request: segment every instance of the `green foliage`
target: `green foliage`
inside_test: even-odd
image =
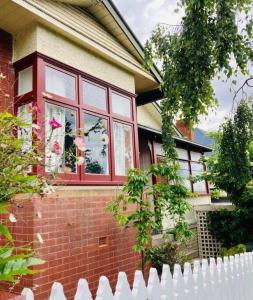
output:
[[[37,176],[28,176],[27,174],[31,167],[38,164],[40,160],[38,148],[37,149],[35,144],[31,151],[24,151],[24,141],[20,139],[17,139],[18,128],[24,128],[29,125],[23,122],[18,118],[7,112],[0,113],[0,170],[0,215],[8,215],[8,201],[12,200],[15,195],[19,193],[42,193],[47,183],[43,178],[37,178]],[[0,282],[4,281],[9,282],[15,282],[19,276],[31,274],[37,272],[30,267],[43,264],[43,261],[35,257],[35,253],[28,244],[26,247],[16,247],[15,242],[8,228],[4,222],[0,220],[0,233],[2,242],[0,248]]]
[[[240,245],[237,245],[228,249],[226,248],[221,248],[220,252],[219,250],[219,254],[221,257],[228,256],[234,256],[236,254],[245,253],[246,251],[246,245],[242,244],[238,244]]]
[[[173,133],[173,119],[176,116],[182,119],[191,126],[199,120],[200,115],[207,114],[210,108],[217,104],[212,87],[211,80],[218,74],[222,72],[229,77],[240,70],[243,74],[247,73],[247,63],[253,59],[253,52],[251,44],[252,32],[252,20],[251,11],[253,7],[252,1],[248,0],[242,0],[238,1],[230,0],[223,1],[217,0],[178,0],[179,8],[185,11],[185,15],[182,20],[180,33],[173,34],[168,30],[167,26],[159,26],[154,31],[150,39],[146,45],[146,66],[150,67],[154,62],[158,62],[161,67],[162,83],[162,90],[164,94],[164,99],[162,102],[163,134],[165,154],[169,157],[175,157],[175,152],[173,148],[174,142],[172,137]],[[245,15],[242,22],[237,21],[237,15],[238,11]],[[234,57],[235,65],[230,59]]]
[[[215,190],[211,190],[210,195],[211,193],[211,198],[214,199],[219,199],[221,195],[221,191],[218,189],[213,189]]]
[[[127,227],[132,226],[137,229],[136,238],[136,244],[133,249],[136,251],[144,251],[148,246],[151,240],[151,235],[152,231],[161,229],[162,225],[161,222],[164,216],[170,216],[176,224],[175,229],[175,233],[178,239],[183,242],[191,237],[191,231],[189,230],[185,220],[185,213],[190,209],[190,205],[185,200],[188,194],[187,189],[183,186],[181,177],[177,175],[178,165],[174,164],[163,163],[150,166],[148,170],[135,169],[129,170],[128,179],[123,189],[123,194],[113,200],[107,208],[113,215],[120,225]],[[150,176],[163,176],[168,178],[168,183],[157,183],[153,185],[148,185]],[[152,205],[153,201],[155,204],[155,209]]]
[[[162,272],[162,268],[164,264],[168,264],[170,266],[171,270],[173,270],[174,264],[179,264],[183,267],[184,263],[188,261],[188,257],[187,256],[184,252],[180,250],[180,246],[179,243],[175,242],[170,242],[166,241],[164,244],[157,246],[152,247],[145,250],[145,257],[146,263],[151,263],[151,266],[157,269],[159,274],[163,273]]]
[[[250,155],[249,155],[253,137],[253,116],[252,101],[241,101],[234,115],[224,122],[216,136],[216,141],[213,153],[206,161],[208,170],[203,176],[214,184],[216,188],[226,191],[229,198],[235,206],[235,211],[229,211],[225,210],[209,212],[209,228],[212,234],[226,247],[230,247],[237,244],[251,242],[253,241],[253,230],[251,225],[253,221],[253,185],[251,169]]]

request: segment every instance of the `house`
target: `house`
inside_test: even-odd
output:
[[[44,271],[22,280],[17,289],[27,286],[35,288],[36,300],[46,300],[53,281],[62,282],[67,297],[73,297],[78,279],[84,276],[89,282],[91,290],[95,290],[100,275],[106,275],[114,284],[119,271],[124,270],[131,280],[140,256],[132,252],[134,233],[131,229],[123,230],[117,226],[105,209],[108,202],[119,193],[124,182],[129,168],[158,161],[162,157],[161,146],[161,120],[156,105],[146,106],[162,97],[159,87],[160,77],[155,67],[149,72],[143,69],[143,49],[133,33],[110,0],[97,1],[93,0],[2,0],[0,4],[0,73],[7,75],[7,80],[1,88],[7,96],[1,98],[1,110],[8,109],[30,121],[35,117],[47,142],[49,131],[49,120],[54,117],[62,125],[53,133],[53,140],[57,141],[60,150],[70,154],[65,157],[54,155],[51,143],[44,148],[46,156],[45,167],[37,167],[30,171],[42,175],[57,174],[55,191],[43,198],[33,196],[33,201],[26,195],[18,196],[12,208],[17,220],[12,229],[14,238],[22,244],[31,244],[37,253],[46,260]],[[205,148],[185,140],[178,131],[176,139],[184,168],[183,172],[189,172],[190,165],[196,167],[192,172],[199,172],[199,166],[190,163],[188,156],[190,152],[196,161]],[[79,156],[85,151],[85,164],[77,165],[73,159],[75,155],[74,142],[68,135],[78,131],[84,135],[85,147]],[[23,138],[27,141],[25,148],[31,143],[32,132],[28,130]],[[35,103],[42,112],[30,112],[29,107]],[[208,191],[205,184],[197,188],[207,195]],[[151,118],[147,116],[151,110]],[[139,104],[138,115],[136,108]]]

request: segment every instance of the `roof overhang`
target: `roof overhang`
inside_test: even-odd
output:
[[[188,147],[192,147],[191,148],[200,150],[204,152],[211,152],[212,150],[211,148],[194,142],[177,136],[175,136],[173,137],[176,143],[176,144],[181,145]],[[156,134],[160,136],[162,136],[162,132],[158,130],[148,127],[138,124],[138,128],[151,133],[152,134]]]

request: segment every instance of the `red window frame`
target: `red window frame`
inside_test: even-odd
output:
[[[137,119],[135,99],[136,95],[123,90],[111,84],[87,74],[37,52],[21,60],[14,65],[16,73],[15,95],[17,95],[18,87],[18,72],[33,64],[33,92],[21,96],[16,96],[15,101],[21,106],[24,102],[28,103],[36,100],[41,110],[36,119],[37,124],[44,124],[45,120],[45,104],[46,102],[76,110],[77,114],[77,128],[84,128],[84,113],[99,116],[108,120],[108,128],[109,142],[108,146],[109,166],[109,175],[89,174],[84,172],[84,165],[77,167],[77,174],[58,174],[56,182],[65,184],[86,185],[122,185],[128,176],[116,176],[115,171],[113,140],[113,121],[115,121],[132,126],[133,152],[134,167],[139,167],[139,157]],[[46,65],[74,77],[76,81],[75,88],[76,99],[74,100],[65,98],[61,96],[45,90]],[[104,88],[106,91],[106,111],[97,108],[87,104],[83,100],[83,81],[86,81],[97,86]],[[131,108],[131,119],[117,114],[112,113],[112,99],[111,101],[112,91],[130,100]],[[36,168],[36,174],[45,176],[49,175],[41,165]],[[42,135],[45,136],[45,129],[42,125]],[[79,150],[77,156],[82,155]],[[42,150],[46,147],[42,145]]]

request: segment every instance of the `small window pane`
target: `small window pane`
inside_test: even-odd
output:
[[[46,172],[67,173],[76,173],[76,147],[74,143],[76,127],[76,112],[70,109],[55,105],[46,103],[46,122],[45,126],[46,132]],[[53,129],[49,122],[53,120],[60,124],[60,128]]]
[[[32,113],[30,109],[29,110],[30,104],[26,104],[18,107],[17,115],[23,122],[27,124],[27,126],[23,126],[19,128],[18,133],[18,138],[22,139],[24,142],[22,147],[22,151],[27,152],[32,150]]]
[[[194,174],[194,172],[197,173],[195,172],[202,173],[204,171],[204,167],[202,163],[192,163],[191,161],[191,169]]]
[[[125,97],[118,94],[112,93],[112,111],[113,113],[121,115],[128,118],[131,118],[131,103],[130,99]]]
[[[191,160],[194,161],[199,161],[202,155],[201,153],[193,151],[191,151]]]
[[[85,172],[92,174],[100,174],[109,175],[109,163],[108,146],[109,142],[108,131],[108,123],[106,119],[92,115],[88,114],[84,114],[84,131],[85,153]]]
[[[189,163],[184,161],[180,161],[178,162],[180,166],[180,170],[178,171],[178,175],[179,175],[186,179],[189,179],[190,176]]]
[[[155,151],[156,155],[163,156],[164,156],[164,153],[163,148],[161,143],[155,143]]]
[[[114,144],[115,174],[118,176],[126,176],[130,168],[133,168],[134,163],[133,160],[133,149],[132,128],[131,126],[116,122],[113,123]]]
[[[188,154],[188,150],[180,148],[176,148],[176,149],[178,156],[179,159],[183,159],[187,160],[189,159]]]
[[[18,73],[18,95],[22,95],[32,91],[33,89],[33,67],[31,66],[23,70]]]
[[[60,96],[73,100],[76,98],[75,89],[75,77],[50,67],[46,67],[46,91],[49,92],[53,93]]]
[[[194,187],[194,192],[206,193],[207,191],[206,187],[206,183],[205,181],[202,181],[194,183],[193,189]]]
[[[97,108],[102,110],[106,110],[106,90],[103,88],[85,81],[83,83],[83,103]]]

